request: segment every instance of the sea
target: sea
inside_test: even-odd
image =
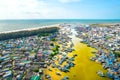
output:
[[[120,19],[28,19],[30,20],[24,19],[25,20],[20,19],[22,20],[0,20],[0,33],[3,32],[11,31],[18,30],[26,29],[40,27],[52,25],[57,24],[70,23],[85,24],[91,24],[95,23],[93,24],[100,23],[120,23]]]

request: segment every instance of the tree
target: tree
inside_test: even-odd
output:
[[[35,70],[34,68],[34,72],[37,72],[35,73],[39,72],[39,70],[37,67]]]
[[[53,42],[52,44],[51,42],[50,46],[54,46]]]
[[[55,38],[52,38],[51,41],[55,41]]]
[[[47,35],[52,33],[56,33],[57,32],[59,28],[57,27],[52,27],[48,28],[45,28],[33,30],[27,30],[15,32],[7,33],[1,33],[0,36],[0,40],[14,39],[19,38],[31,36],[41,34],[39,35],[43,34],[41,35]]]

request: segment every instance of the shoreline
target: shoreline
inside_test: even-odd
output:
[[[90,47],[85,44],[81,43],[79,38],[75,36],[78,34],[74,27],[65,26],[67,27],[61,26],[50,26],[52,27],[42,28],[33,28],[28,30],[17,32],[3,34],[1,38],[6,38],[6,36],[10,38],[14,36],[20,37],[21,35],[27,37],[25,36],[40,34],[48,32],[49,33],[55,31],[55,30],[60,31],[58,34],[56,32],[56,36],[53,35],[45,37],[40,39],[40,38],[41,37],[37,36],[26,38],[22,38],[15,40],[10,40],[9,43],[11,45],[18,44],[14,48],[10,47],[11,50],[10,52],[17,49],[21,52],[17,52],[19,53],[23,53],[21,49],[28,50],[29,48],[29,51],[26,51],[25,54],[19,54],[25,56],[23,57],[22,57],[18,60],[24,60],[25,57],[27,61],[28,60],[34,62],[34,63],[43,62],[42,56],[41,55],[43,55],[46,53],[43,52],[47,52],[47,54],[45,58],[44,56],[44,61],[45,63],[43,67],[39,67],[39,68],[33,64],[32,65],[30,64],[31,67],[24,71],[22,71],[26,73],[24,77],[22,78],[29,78],[30,80],[30,76],[27,76],[35,73],[34,72],[33,70],[29,75],[28,69],[29,71],[32,67],[33,66],[34,66],[34,69],[34,70],[38,68],[39,69],[43,70],[42,77],[45,78],[47,74],[49,78],[50,76],[50,79],[55,80],[64,79],[66,76],[71,80],[75,79],[76,80],[80,79],[85,80],[93,80],[97,79],[102,80],[111,80],[110,78],[106,77],[104,78],[99,76],[96,72],[101,71],[102,71],[105,75],[107,71],[99,64],[101,63],[96,63],[90,60],[89,58],[94,56],[95,55],[90,52],[97,49]],[[56,55],[52,56],[52,59],[49,59],[49,54],[55,53],[56,52],[52,50],[58,45],[59,45],[60,49],[58,49],[58,51]],[[6,47],[9,47],[9,46],[7,42],[9,41],[5,41],[1,44],[6,44],[5,48]],[[41,57],[42,58],[38,57],[35,58],[36,54],[38,56],[39,53]],[[52,36],[56,39],[53,41],[52,42],[52,37],[50,36]],[[31,59],[32,55],[34,57],[32,61]],[[27,57],[27,54],[31,55],[29,56],[31,57]],[[52,46],[51,47],[51,42],[54,45]],[[73,49],[75,50],[70,51],[68,50]],[[41,47],[41,46],[45,46],[46,47]],[[4,47],[3,45],[3,49],[4,51]],[[11,66],[14,67],[15,65]],[[75,54],[76,56],[76,57],[74,56]],[[17,64],[17,63],[18,62],[14,63]],[[14,53],[13,55],[15,55]],[[62,60],[62,64],[61,62]],[[39,75],[41,75],[40,73]],[[11,35],[12,33],[12,36]],[[47,63],[49,64],[46,64]],[[27,69],[27,66],[26,67]],[[90,76],[87,76],[88,75]]]
[[[52,25],[50,26],[40,27],[27,29],[19,30],[12,31],[8,32],[0,33],[0,41],[4,40],[13,39],[24,37],[29,37],[30,36],[37,35],[45,33],[50,33],[58,31],[59,27],[58,25]]]
[[[55,27],[59,27],[61,24],[60,22],[59,24],[55,24],[51,25],[42,26],[30,28],[21,29],[17,30],[6,31],[0,32],[0,34],[4,34],[16,32],[24,31],[28,31],[40,29],[47,28]],[[99,25],[100,25],[104,25],[102,26],[107,25],[111,27],[113,25],[120,25],[120,23],[82,23],[84,24],[78,23],[71,23],[69,24],[74,24],[79,25],[77,24],[84,25],[98,25],[98,26],[95,27],[101,27]],[[64,24],[68,24],[66,23],[61,23]],[[95,26],[93,26],[93,27],[94,27]]]
[[[55,24],[42,26],[36,27],[38,26],[31,28],[20,29],[16,30],[18,29],[9,31],[4,31],[0,32],[0,34],[7,33],[17,32],[22,31],[28,31],[40,29],[45,28],[52,27],[56,26],[57,27],[62,24],[68,24],[68,23],[64,22],[66,23],[63,23]],[[77,23],[70,23],[69,24],[73,24],[80,25],[78,24],[82,25],[106,25],[110,26],[115,25],[120,25],[120,23],[81,23],[75,22]],[[98,27],[99,27],[100,26],[98,26]]]
[[[39,29],[50,28],[55,27],[59,27],[60,24],[55,24],[53,25],[43,26],[39,27],[29,28],[17,30],[8,31],[0,32],[0,34],[5,34],[17,32],[26,31],[38,30]]]

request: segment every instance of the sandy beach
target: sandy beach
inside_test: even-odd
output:
[[[0,32],[0,34],[5,33],[9,33],[22,31],[29,31],[41,29],[46,28],[54,27],[58,27],[59,25],[60,24],[55,24],[53,25],[45,26],[39,27],[29,28],[17,30],[8,31],[2,32]]]

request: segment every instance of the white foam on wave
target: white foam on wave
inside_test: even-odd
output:
[[[17,30],[8,31],[0,32],[0,34],[5,33],[17,32],[22,31],[28,31],[40,29],[45,28],[56,27],[54,26],[58,27],[59,25],[60,24],[55,24],[53,25],[43,26],[31,28],[28,28]]]

